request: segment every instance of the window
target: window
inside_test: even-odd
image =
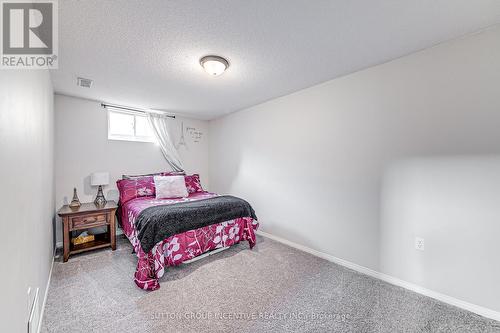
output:
[[[108,107],[108,139],[113,140],[140,141],[138,142],[156,142],[154,134],[146,115],[121,111],[112,110]]]

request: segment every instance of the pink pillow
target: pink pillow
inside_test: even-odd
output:
[[[155,196],[155,188],[153,176],[148,176],[139,178],[118,180],[117,185],[120,195],[120,200],[121,204],[123,204],[134,198],[146,196]]]
[[[200,182],[199,174],[194,174],[192,175],[186,175],[185,178],[186,187],[187,187],[189,193],[204,192]]]

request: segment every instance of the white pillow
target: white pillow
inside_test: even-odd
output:
[[[154,180],[156,191],[156,199],[173,198],[188,197],[188,191],[186,187],[185,180],[184,176],[154,176]]]

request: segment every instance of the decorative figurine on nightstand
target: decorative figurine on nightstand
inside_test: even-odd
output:
[[[77,208],[81,206],[81,204],[78,197],[76,188],[74,188],[73,197],[71,203],[69,205],[70,208]]]
[[[107,172],[94,172],[91,176],[91,185],[94,186],[98,186],[98,190],[97,195],[94,201],[95,205],[101,207],[106,205],[107,201],[104,196],[103,194],[102,187],[104,185],[108,185],[109,183],[109,173]]]

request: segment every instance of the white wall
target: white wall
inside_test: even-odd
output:
[[[0,224],[2,231],[2,250],[0,256],[2,267],[0,277],[1,294],[0,299],[0,332],[25,332],[28,318],[28,300],[27,291],[30,286],[33,290],[40,288],[38,307],[41,308],[45,294],[53,257],[53,228],[54,206],[53,165],[53,143],[54,122],[52,85],[48,71],[40,70],[2,70],[0,76],[0,172],[2,176],[2,190],[0,194],[1,215]]]
[[[96,188],[90,187],[90,174],[95,171],[108,171],[110,175],[110,185],[104,188],[104,194],[108,200],[118,200],[118,194],[115,181],[121,178],[122,174],[140,174],[171,170],[161,153],[159,146],[152,143],[108,140],[107,135],[107,113],[98,102],[55,94],[56,132],[55,136],[56,186],[56,209],[71,201],[74,187],[76,187],[81,202],[91,202],[95,199]],[[173,137],[177,141],[180,137],[182,121],[186,132],[186,127],[194,127],[203,133],[200,142],[194,142],[193,138],[185,133],[187,149],[181,146],[179,152],[188,173],[199,173],[204,187],[208,188],[208,122],[199,120],[177,117]],[[61,222],[58,216],[57,221],[57,241],[62,242]]]
[[[499,310],[500,286],[500,266],[498,258],[500,251],[500,155],[431,156],[405,159],[391,164],[384,172],[382,184],[382,204],[380,269],[385,273],[448,295],[452,295],[470,303],[476,303],[488,308]],[[415,237],[425,238],[425,252],[416,251],[413,244]]]
[[[242,196],[254,205],[263,231],[445,294],[495,310],[500,312],[500,271],[498,261],[500,250],[500,182],[500,27],[454,41],[297,92],[210,122],[210,190]],[[415,252],[414,236],[424,236],[426,244],[425,252]]]

